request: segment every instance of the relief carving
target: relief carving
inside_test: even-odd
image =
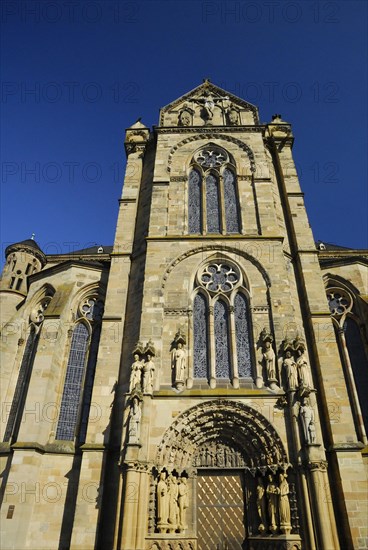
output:
[[[186,512],[189,505],[189,490],[187,476],[176,477],[172,472],[168,477],[166,472],[162,471],[159,475],[159,479],[156,492],[157,498],[157,529],[159,533],[184,533],[187,528],[186,517]]]
[[[152,341],[150,340],[147,344],[144,350],[146,360],[143,364],[143,393],[151,395],[153,394],[154,376],[155,371],[155,367],[154,363],[151,358],[155,356],[155,349]]]
[[[183,346],[186,344],[186,338],[180,328],[175,337],[173,344],[173,348],[171,354],[171,366],[173,373],[173,384],[178,390],[182,390],[184,386],[186,376],[187,358],[187,353]]]
[[[301,422],[304,441],[307,444],[315,444],[316,442],[315,418],[313,409],[310,405],[308,397],[303,397],[299,411],[299,415]]]

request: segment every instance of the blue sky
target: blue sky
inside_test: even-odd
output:
[[[140,117],[147,126],[158,124],[158,109],[196,86],[205,78],[259,106],[261,122],[268,122],[275,112],[292,124],[295,137],[294,154],[315,239],[358,248],[367,247],[367,49],[366,32],[368,3],[364,1],[283,1],[279,0],[225,1],[54,1],[17,2],[4,0],[1,4],[2,39],[1,138],[1,254],[9,243],[29,238],[34,231],[37,241],[46,253],[66,252],[95,244],[112,244],[125,166],[124,131]]]

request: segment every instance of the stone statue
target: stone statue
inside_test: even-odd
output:
[[[129,444],[135,443],[139,443],[140,432],[141,414],[141,402],[136,394],[132,399],[131,404],[129,418],[129,433],[128,431],[129,436],[128,440]]]
[[[189,489],[187,483],[187,477],[182,477],[178,483],[178,495],[179,517],[179,522],[178,527],[181,532],[187,529],[186,518],[186,511],[189,505],[189,495],[188,497]]]
[[[298,357],[296,362],[297,366],[298,375],[299,383],[302,386],[306,388],[312,388],[308,362],[306,358],[305,353],[303,349],[298,349],[297,351]]]
[[[261,480],[258,481],[257,490],[257,509],[260,522],[258,529],[258,530],[261,534],[266,528],[267,523],[266,520],[266,510],[265,495],[265,491]]]
[[[149,352],[146,355],[146,361],[143,365],[143,393],[152,395],[153,391],[154,374],[155,370],[155,366],[152,360],[152,356]]]
[[[309,403],[309,399],[305,396],[302,400],[302,403],[300,407],[299,413],[301,420],[305,442],[305,443],[310,444],[315,443],[316,437],[315,433],[314,416],[314,412],[312,408]]]
[[[141,385],[142,373],[143,365],[139,354],[135,352],[134,357],[134,361],[131,367],[131,372],[130,381],[129,392],[132,392],[137,386],[140,387]]]
[[[291,519],[289,497],[289,485],[286,479],[287,475],[280,473],[279,496],[279,505],[280,525],[280,529],[284,534],[289,534],[291,530]]]
[[[290,350],[286,350],[285,357],[283,364],[283,368],[284,367],[287,380],[288,388],[290,390],[296,390],[298,385],[297,371],[297,367]]]
[[[269,340],[267,340],[264,344],[263,359],[265,363],[268,381],[277,381],[276,376],[276,360],[274,351]]]
[[[183,348],[183,344],[180,340],[176,345],[172,352],[172,369],[174,370],[174,374],[175,384],[181,383],[183,384],[185,380],[186,364],[186,353]]]
[[[168,486],[166,482],[166,472],[161,472],[160,475],[159,481],[157,485],[157,526],[160,533],[165,533],[168,527],[169,505],[169,501]]]
[[[308,430],[310,443],[312,444],[316,443],[316,431],[314,421],[311,421],[309,424]]]
[[[279,488],[278,488],[273,479],[273,475],[268,475],[268,483],[266,491],[267,496],[268,500],[268,512],[270,524],[269,530],[274,533],[277,529],[277,524],[278,502],[278,496],[280,492]]]
[[[170,474],[167,481],[168,489],[169,508],[168,513],[169,532],[173,534],[178,527],[178,517],[179,513],[178,500],[178,482],[176,477]]]
[[[187,110],[185,109],[181,111],[179,115],[179,124],[182,126],[190,126],[192,118],[191,113]]]

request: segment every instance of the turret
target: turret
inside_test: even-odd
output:
[[[0,281],[0,299],[1,307],[2,325],[10,320],[15,311],[16,306],[24,299],[28,291],[27,278],[34,273],[40,271],[46,264],[46,257],[36,242],[32,238],[8,246],[5,251],[6,262],[2,274]]]

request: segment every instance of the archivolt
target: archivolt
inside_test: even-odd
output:
[[[263,476],[268,469],[274,472],[281,468],[286,470],[289,465],[286,452],[279,436],[276,431],[267,419],[255,409],[237,401],[220,399],[205,402],[189,409],[179,416],[165,433],[157,451],[157,468],[168,467],[180,469],[191,468],[194,454],[201,445],[221,441],[241,449],[246,461],[246,468],[254,475],[258,470]]]
[[[201,134],[189,137],[180,142],[176,145],[171,148],[168,159],[167,170],[169,172],[171,171],[171,167],[173,156],[177,149],[186,144],[193,141],[207,139],[219,139],[231,142],[237,145],[240,149],[244,150],[247,154],[250,162],[250,168],[251,172],[255,172],[256,170],[254,155],[252,149],[246,144],[242,141],[231,136],[219,134]]]
[[[219,251],[217,252],[225,251],[230,252],[236,254],[245,258],[255,265],[262,275],[268,288],[271,287],[271,282],[269,277],[266,271],[261,264],[255,257],[235,246],[224,245],[214,244],[209,244],[207,245],[203,245],[189,250],[172,260],[166,269],[164,275],[163,274],[162,288],[164,288],[168,276],[175,266],[179,263],[186,258],[195,254],[200,253],[206,251]]]

